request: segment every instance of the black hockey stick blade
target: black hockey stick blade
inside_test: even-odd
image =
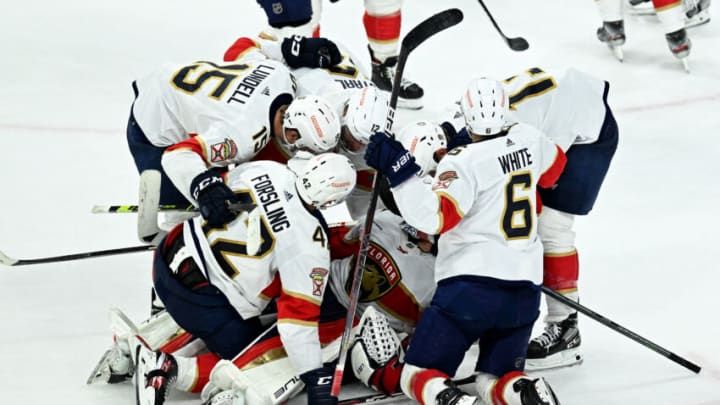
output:
[[[496,30],[504,40],[510,49],[514,51],[523,51],[529,49],[528,41],[521,37],[508,38],[502,31],[492,15],[482,0],[478,0],[480,4]]]
[[[441,31],[458,24],[463,20],[463,15],[462,11],[456,8],[445,10],[430,17],[412,29],[403,39],[401,45],[408,54],[423,42],[435,34]]]
[[[701,367],[678,355],[631,331],[624,327],[584,306],[545,286],[542,286],[542,291],[547,295],[587,316],[646,347],[678,364],[697,374],[701,371]]]
[[[130,247],[105,250],[100,250],[67,255],[30,259],[18,259],[12,258],[0,251],[0,264],[8,266],[13,266],[28,265],[50,263],[68,261],[98,257],[130,253],[154,250],[156,247],[152,245],[143,245]]]

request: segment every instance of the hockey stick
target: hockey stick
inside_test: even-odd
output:
[[[574,301],[551,289],[542,285],[542,291],[549,296],[555,299],[602,324],[654,351],[671,360],[696,373],[700,373],[701,367],[676,354],[671,352],[664,348],[633,332],[605,317]]]
[[[479,2],[482,7],[497,31],[501,36],[509,47],[514,51],[523,51],[528,49],[529,45],[526,39],[521,37],[509,38],[504,34],[498,25],[490,12],[484,3],[483,0],[479,0]]]
[[[403,392],[396,392],[398,393],[387,394],[377,393],[360,396],[339,401],[337,405],[347,405],[370,404],[378,404],[393,403],[399,400],[410,400]],[[474,373],[473,375],[452,381],[458,386],[473,383],[477,377]]]
[[[97,214],[131,213],[132,214],[137,213],[139,209],[138,205],[129,205],[94,205],[91,210],[92,213]],[[170,204],[158,205],[158,211],[169,211],[192,212],[197,211],[196,207],[192,205],[183,205],[185,206]]]
[[[359,252],[354,271],[352,285],[349,294],[348,312],[346,317],[345,328],[342,335],[338,362],[334,373],[331,391],[332,396],[338,397],[340,390],[348,350],[350,343],[350,336],[359,298],[363,272],[368,250],[370,236],[379,194],[378,181],[380,174],[375,174],[373,182],[373,191],[361,235],[361,242]],[[428,18],[412,29],[402,40],[395,74],[393,82],[388,112],[386,117],[385,130],[388,136],[393,136],[391,131],[394,120],[394,116],[404,69],[409,54],[422,43],[435,34],[461,22],[463,18],[462,12],[458,9],[448,9]]]
[[[51,263],[99,257],[154,250],[156,247],[152,245],[144,245],[138,246],[103,250],[92,251],[67,255],[30,259],[18,259],[12,258],[0,251],[0,264],[8,266],[14,266],[38,264]]]

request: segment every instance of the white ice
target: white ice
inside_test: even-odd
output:
[[[621,128],[621,142],[595,210],[577,221],[582,304],[703,367],[699,376],[584,316],[580,318],[585,361],[581,366],[544,373],[564,404],[615,404],[638,403],[701,405],[720,404],[720,341],[717,250],[720,222],[718,177],[720,148],[720,13],[716,4],[711,10],[714,21],[689,31],[694,45],[689,59],[692,73],[687,75],[668,51],[659,21],[653,18],[628,18],[624,63],[619,63],[594,36],[600,21],[592,1],[487,2],[506,35],[526,37],[531,49],[520,54],[507,49],[476,1],[407,1],[403,10],[403,32],[434,12],[453,5],[465,11],[465,22],[423,43],[410,57],[405,74],[425,87],[427,108],[418,112],[400,112],[401,120],[438,117],[441,107],[456,97],[470,77],[484,75],[502,78],[532,66],[574,66],[611,82],[610,100]],[[0,158],[0,250],[16,258],[33,258],[136,245],[134,215],[91,215],[92,204],[136,203],[137,175],[126,145],[124,130],[132,98],[131,81],[166,61],[219,60],[226,47],[237,37],[257,34],[264,24],[264,16],[254,1],[129,0],[116,2],[82,0],[3,2],[0,17]],[[108,307],[119,306],[138,322],[148,314],[151,254],[143,253],[51,264],[0,268],[0,404],[129,404],[134,402],[132,385],[85,386],[85,378],[111,340],[106,317]],[[368,63],[360,0],[325,3],[323,32],[348,44]],[[174,393],[168,403],[200,403],[195,395]],[[366,392],[356,387],[342,395]]]

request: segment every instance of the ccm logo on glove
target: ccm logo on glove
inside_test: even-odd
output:
[[[207,177],[198,182],[195,186],[193,190],[193,197],[196,201],[200,193],[201,192],[211,185],[217,183],[222,183],[224,182],[222,178],[218,176],[214,176],[212,177]]]

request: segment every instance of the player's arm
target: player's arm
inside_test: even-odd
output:
[[[224,61],[228,62],[248,59],[267,58],[285,63],[292,68],[306,67],[311,68],[324,68],[335,65],[341,62],[342,56],[336,44],[326,38],[308,38],[295,35],[284,39],[280,42],[265,39],[244,37],[237,39],[225,53]]]
[[[403,217],[406,221],[418,229],[429,234],[442,234],[455,227],[464,216],[471,206],[474,187],[470,176],[464,175],[456,160],[448,157],[442,160],[438,166],[436,175],[430,185],[417,176],[393,189],[393,195]]]

